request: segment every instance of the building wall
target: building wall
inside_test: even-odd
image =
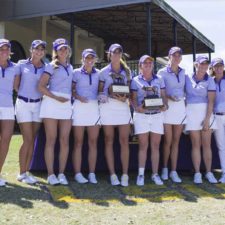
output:
[[[19,42],[22,46],[26,52],[26,56],[29,57],[29,50],[32,40],[37,39],[42,39],[48,42],[47,49],[47,53],[50,54],[52,53],[52,42],[57,38],[61,37],[65,38],[70,42],[70,24],[64,21],[55,20],[48,17],[35,17],[37,18],[28,19],[16,20],[3,23],[0,24],[0,37],[4,37],[10,40],[15,40]],[[79,28],[76,28],[74,36],[75,48],[75,54],[74,52],[75,57],[74,64],[79,64],[81,59],[81,53],[83,49],[88,48],[92,48],[96,50],[99,56],[100,60],[104,57],[104,41],[100,38],[94,36],[83,30]]]
[[[32,40],[41,38],[41,31],[40,22],[40,18],[35,18],[32,20],[18,20],[10,22],[5,22],[5,37],[11,41],[11,40],[15,40],[19,42],[23,47],[25,51],[27,56],[29,56],[29,48]]]
[[[0,38],[4,38],[5,36],[5,23],[4,22],[0,22]]]

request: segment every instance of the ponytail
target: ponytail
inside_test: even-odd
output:
[[[127,81],[130,82],[131,78],[131,71],[126,62],[124,59],[120,59],[120,64],[121,64],[123,69],[125,70],[126,74]]]

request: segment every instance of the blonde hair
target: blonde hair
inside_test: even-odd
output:
[[[121,57],[120,61],[120,65],[121,64],[123,69],[125,70],[126,74],[127,81],[130,82],[131,78],[131,71],[126,62],[124,58],[123,60]]]
[[[59,61],[57,51],[53,49],[52,54],[52,61],[54,69],[58,68],[60,64]],[[67,48],[69,52],[67,57],[67,61],[68,63],[72,54],[71,48],[68,46]]]

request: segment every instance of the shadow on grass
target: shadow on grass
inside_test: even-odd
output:
[[[56,187],[49,186],[45,186],[47,190],[45,191],[49,192],[54,202],[82,203],[92,203],[98,205],[98,206],[109,207],[111,203],[121,203],[127,206],[134,206],[138,203],[126,197],[128,196],[123,192],[123,188],[119,186],[112,186],[107,180],[105,173],[100,173],[97,178],[98,180],[98,184],[79,184],[72,179],[72,174],[68,174],[67,176],[69,180],[69,186],[54,186]],[[46,178],[43,173],[37,172],[39,173],[33,173],[42,180]]]
[[[40,183],[37,185],[29,185],[23,186],[22,184],[18,185],[14,183],[8,183],[6,187],[0,187],[0,203],[7,204],[13,204],[19,206],[23,208],[33,208],[33,203],[32,201],[44,202],[48,202],[56,207],[63,209],[67,209],[68,207],[68,203],[66,202],[54,202],[49,194],[47,187],[42,183]]]
[[[136,206],[137,204],[136,202],[131,199],[128,198],[128,197],[123,191],[124,188],[118,186],[114,186],[110,185],[107,181],[100,179],[99,178],[99,182],[97,185],[89,184],[79,184],[74,181],[70,181],[70,187],[69,187],[73,193],[75,198],[79,200],[83,200],[100,206],[108,207],[113,203],[120,203],[127,206]]]
[[[139,203],[146,202],[152,202],[157,203],[177,201],[181,200],[189,202],[196,203],[201,199],[207,198],[216,199],[225,199],[225,185],[221,184],[214,185],[207,183],[207,181],[200,185],[194,185],[191,176],[183,176],[183,183],[179,184],[176,184],[170,181],[165,182],[163,186],[157,186],[150,181],[150,179],[146,179],[145,185],[141,187],[136,186],[135,181],[136,177],[131,175],[130,178],[130,185],[124,188],[122,187],[113,187],[101,176],[99,180],[99,184],[95,185],[87,184],[82,185],[75,182],[70,182],[70,188],[74,194],[77,199],[81,199],[88,200],[93,203],[98,205],[107,206],[114,202],[119,202],[125,205],[130,206],[134,206]]]
[[[225,185],[221,184],[213,185],[206,182],[200,185],[194,185],[190,176],[182,176],[184,182],[180,184],[175,184],[170,181],[165,182],[163,186],[156,186],[146,177],[145,185],[141,187],[136,186],[135,181],[136,176],[133,174],[130,175],[130,185],[127,187],[113,186],[108,182],[105,174],[98,174],[98,179],[99,183],[97,185],[89,184],[79,184],[72,179],[72,176],[68,176],[70,180],[69,186],[55,186],[57,187],[48,186],[44,181],[45,177],[43,173],[37,173],[34,175],[38,176],[41,181],[38,185],[32,186],[21,184],[15,184],[9,183],[6,188],[0,188],[0,203],[13,204],[17,205],[23,208],[33,208],[33,201],[44,202],[48,202],[54,206],[60,208],[65,209],[69,208],[69,204],[78,203],[78,204],[89,203],[104,207],[110,207],[113,203],[121,204],[125,206],[135,206],[141,203],[145,203],[152,202],[156,203],[171,202],[175,202],[181,200],[189,202],[196,203],[201,199],[207,198],[216,199],[225,199]]]

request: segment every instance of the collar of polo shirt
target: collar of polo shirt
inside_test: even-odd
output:
[[[83,65],[81,68],[81,73],[89,75],[89,72],[88,74],[84,67]],[[97,71],[93,66],[92,69],[91,74],[94,73],[98,72]]]
[[[167,67],[167,72],[170,73],[174,73],[172,70],[171,66],[169,64]],[[178,66],[178,75],[182,70],[182,68]]]
[[[143,74],[139,74],[138,77],[138,78],[146,81],[146,79],[145,79]],[[158,77],[154,74],[152,74],[152,79],[157,79]]]
[[[209,76],[207,73],[204,75],[204,78],[198,82],[205,80],[203,81],[207,81]],[[195,74],[194,72],[192,77],[196,82],[196,78],[195,80],[196,76],[196,72]]]

